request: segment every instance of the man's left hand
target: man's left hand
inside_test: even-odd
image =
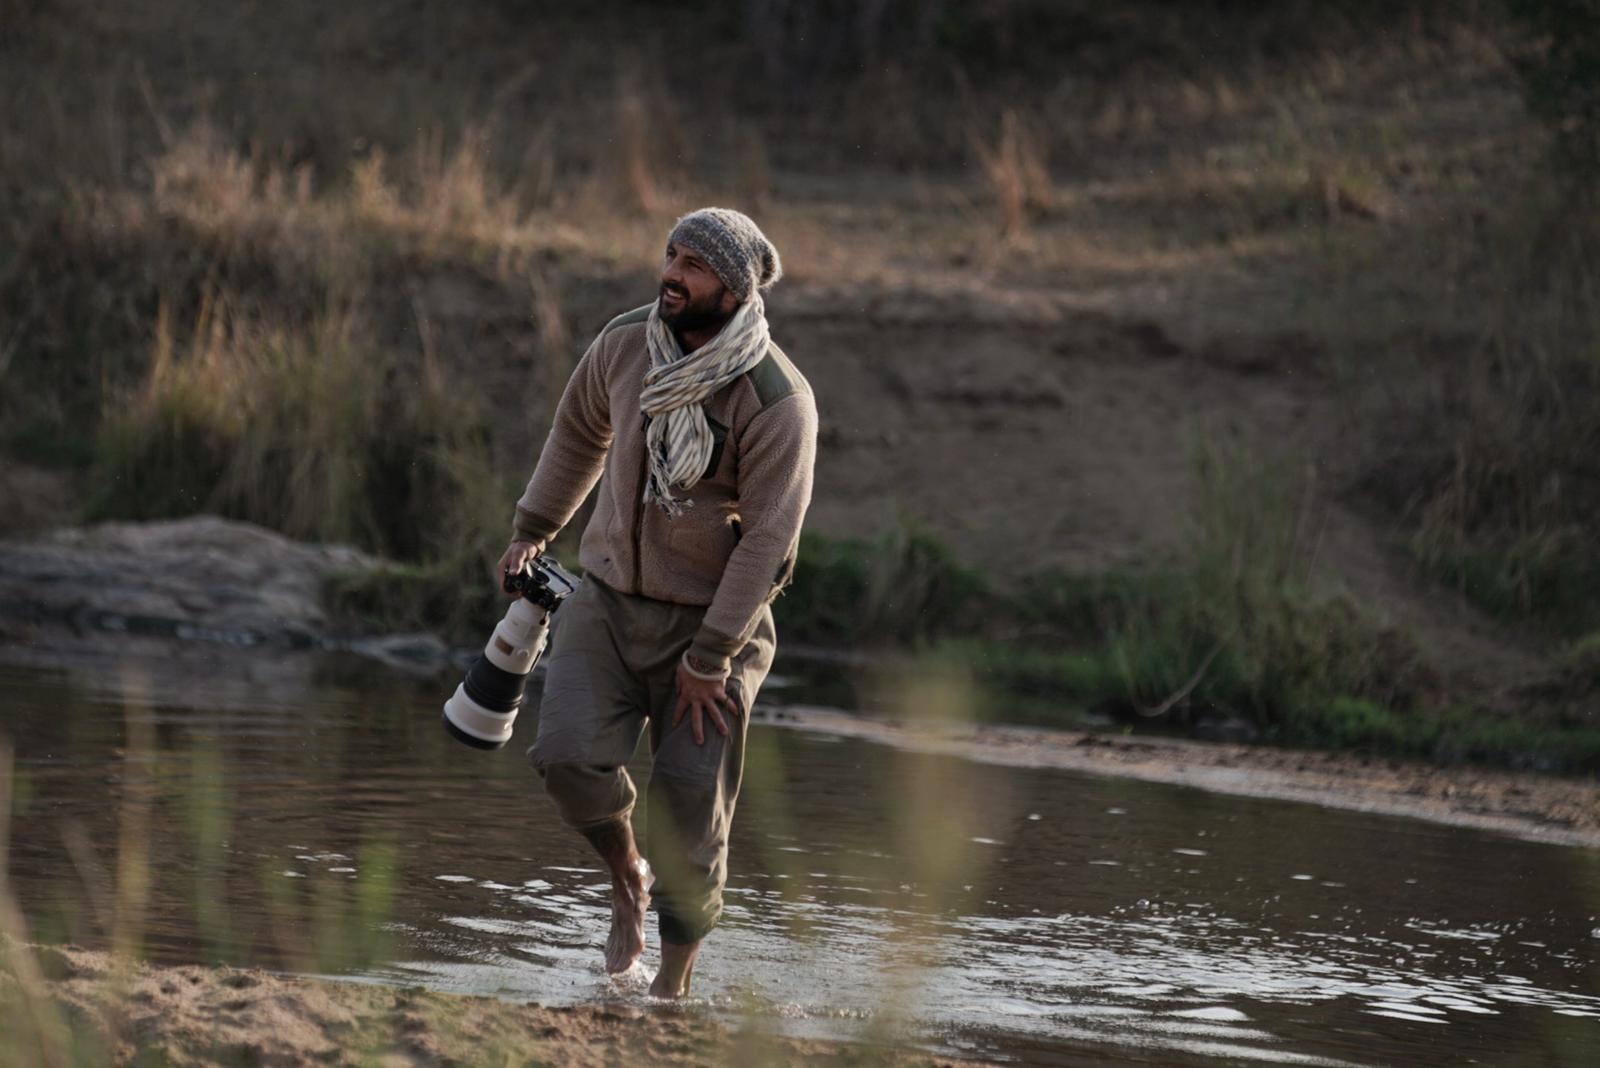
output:
[[[687,712],[690,716],[691,729],[696,745],[703,745],[705,740],[704,717],[708,716],[719,733],[725,736],[730,733],[724,711],[730,716],[737,714],[737,706],[727,694],[724,681],[701,679],[689,673],[680,660],[676,670],[677,700],[672,723],[675,728]]]

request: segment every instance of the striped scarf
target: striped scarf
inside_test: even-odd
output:
[[[761,296],[753,292],[712,340],[686,356],[673,332],[659,317],[659,301],[651,308],[647,326],[647,342],[650,367],[644,376],[640,405],[648,419],[647,440],[648,473],[643,502],[659,504],[670,519],[694,502],[672,496],[672,489],[690,489],[705,473],[715,444],[701,402],[757,365],[766,354],[770,334]]]

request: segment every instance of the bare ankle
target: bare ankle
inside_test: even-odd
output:
[[[614,887],[632,889],[643,885],[641,870],[643,862],[638,852],[630,823],[624,818],[585,829],[581,832],[604,862],[611,873]]]
[[[675,999],[688,995],[695,962],[701,943],[679,944],[663,942],[661,966],[649,992],[654,996]]]
[[[612,873],[613,894],[634,901],[647,899],[649,885],[648,868],[641,859],[636,858],[635,862],[627,864],[619,871]]]

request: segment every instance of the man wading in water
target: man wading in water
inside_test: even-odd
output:
[[[679,219],[668,239],[657,301],[612,320],[589,347],[566,387],[537,467],[516,508],[513,540],[500,562],[502,570],[519,568],[566,524],[599,479],[599,496],[579,549],[587,579],[556,615],[536,741],[529,753],[564,821],[586,837],[612,872],[614,914],[604,956],[608,972],[626,971],[642,953],[646,909],[655,895],[663,960],[650,993],[679,998],[687,992],[700,942],[720,918],[731,819],[742,775],[748,712],[775,654],[771,601],[791,577],[801,525],[811,495],[817,419],[811,387],[770,338],[761,294],[782,275],[778,253],[751,219],[735,211],[708,207]],[[654,761],[648,791],[648,868],[637,850],[630,820],[637,793],[625,767],[647,727]]]

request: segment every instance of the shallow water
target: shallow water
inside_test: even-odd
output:
[[[1600,851],[1537,844],[1439,825],[1064,772],[983,765],[756,724],[736,824],[725,916],[697,970],[697,1010],[798,1034],[897,1044],[1038,1064],[1600,1064]],[[140,921],[147,955],[162,962],[225,961],[557,1003],[645,1000],[640,975],[611,981],[596,969],[607,915],[607,885],[582,842],[559,828],[516,744],[497,754],[472,752],[448,739],[436,723],[443,684],[402,682],[304,661],[300,673],[252,672],[247,659],[168,671],[110,665],[98,673],[0,668],[0,731],[17,751],[10,876],[36,937],[105,945],[114,927]],[[119,846],[123,857],[149,856],[150,884],[142,902],[117,881]]]

